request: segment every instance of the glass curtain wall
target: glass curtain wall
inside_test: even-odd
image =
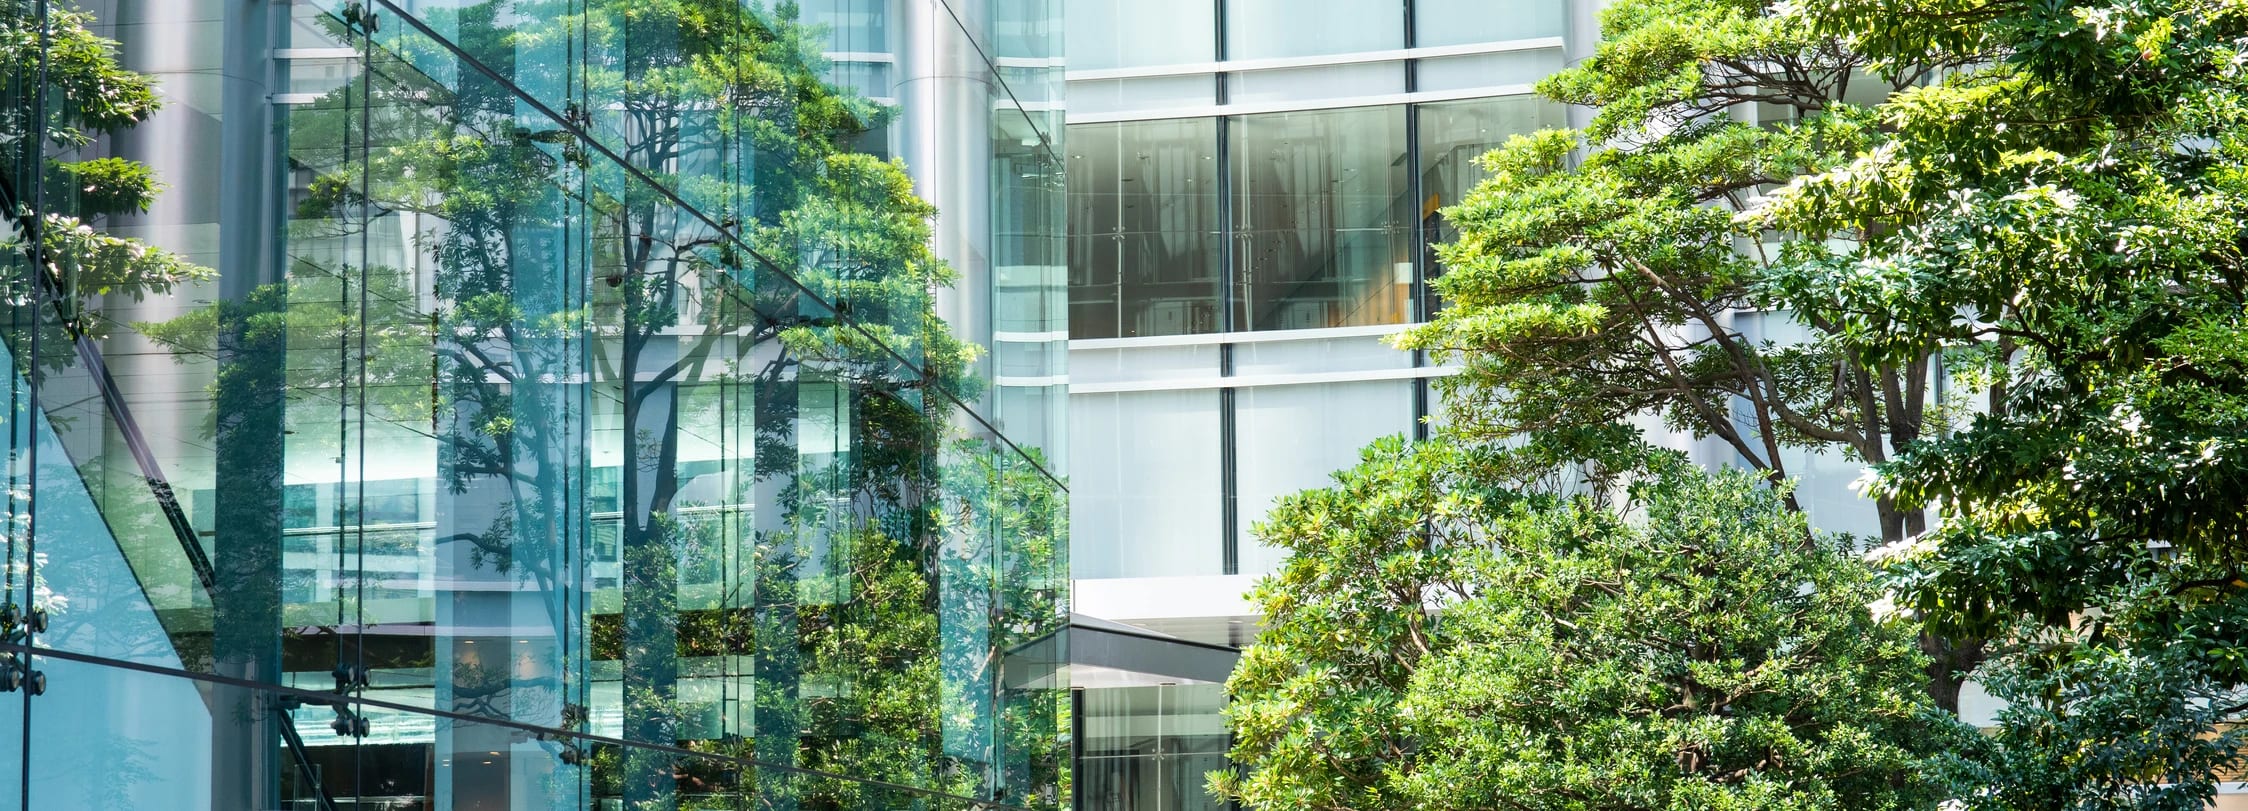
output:
[[[1561,106],[1525,95],[1452,102],[1074,125],[1070,127],[1070,326],[1072,338],[1119,338],[1408,323],[1417,277],[1441,274],[1430,246],[1455,238],[1439,209],[1459,203],[1485,175],[1475,160],[1515,135],[1565,125]]]
[[[1458,229],[1441,214],[1442,208],[1459,204],[1488,174],[1476,161],[1482,156],[1502,146],[1512,136],[1568,126],[1561,106],[1536,97],[1519,96],[1416,105],[1420,190],[1425,199],[1418,213],[1425,277],[1432,280],[1444,273],[1433,247],[1458,239]],[[1433,290],[1424,286],[1422,312],[1433,313],[1440,304]]]
[[[1561,106],[1531,97],[1513,96],[1441,103],[1271,113],[1217,118],[1163,119],[1075,125],[1069,128],[1069,320],[1072,338],[1121,338],[1408,323],[1417,276],[1441,273],[1428,247],[1455,236],[1438,211],[1461,200],[1484,175],[1474,160],[1514,135],[1563,125]]]
[[[1405,323],[1412,280],[1412,199],[1403,107],[1377,107],[1240,116],[1230,122],[1231,213],[1238,271],[1233,282],[1239,329],[1276,330]]]
[[[1078,710],[1085,739],[1079,763],[1079,808],[1083,811],[1222,811],[1228,804],[1211,796],[1206,788],[1207,774],[1228,768],[1226,753],[1231,743],[1222,714],[1225,704],[1224,685],[1213,683],[1185,683],[1081,690]]]
[[[1071,325],[1075,336],[1127,337],[1205,333],[1218,330],[1222,234],[1216,121],[1210,118],[1076,126],[1071,128],[1069,168]]]
[[[4,205],[0,353],[8,362],[0,584],[0,809],[103,808],[1045,808],[1065,805],[1066,699],[1055,678],[1067,583],[1064,493],[1039,442],[994,429],[1005,385],[972,373],[985,350],[934,315],[947,267],[930,249],[933,217],[900,165],[857,151],[893,111],[822,79],[827,34],[783,10],[732,0],[566,0],[88,3],[0,0]],[[1058,160],[1029,123],[1000,135],[1018,147],[993,193],[999,261],[1020,269],[1059,264]],[[1061,329],[1059,272],[1003,274],[1017,328]],[[112,54],[123,71],[94,81],[44,54],[72,44]],[[1019,18],[1005,28],[1018,46],[1059,32]],[[839,4],[829,19],[879,31],[856,4]]]

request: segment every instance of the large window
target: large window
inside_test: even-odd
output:
[[[1217,119],[1180,119],[1076,125],[1069,128],[1071,331],[1073,338],[1109,338],[1338,327],[1404,323],[1414,317],[1415,244],[1438,244],[1455,236],[1437,211],[1458,203],[1486,175],[1474,160],[1517,135],[1565,125],[1564,107],[1529,95],[1418,105],[1418,143],[1408,150],[1407,107],[1387,106],[1250,115],[1226,119],[1222,139]],[[1419,260],[1429,276],[1437,274],[1432,255]]]
[[[1074,337],[1129,337],[1213,332],[1216,328],[1220,267],[1215,119],[1192,119],[1078,126],[1069,132],[1071,319]]]
[[[1244,388],[1236,393],[1239,569],[1243,574],[1275,571],[1287,552],[1256,541],[1248,528],[1263,520],[1278,498],[1307,489],[1330,485],[1332,472],[1354,466],[1364,445],[1382,436],[1411,432],[1413,419],[1411,382],[1381,381]]]
[[[1425,245],[1432,246],[1455,239],[1458,232],[1439,214],[1440,207],[1457,205],[1487,174],[1476,162],[1479,157],[1504,145],[1511,136],[1566,126],[1563,106],[1534,96],[1513,96],[1418,106],[1419,168],[1425,204],[1420,215],[1427,231]],[[1442,273],[1431,247],[1426,266],[1431,278]]]
[[[1229,142],[1237,272],[1234,284],[1237,328],[1251,330],[1316,328],[1405,322],[1412,280],[1412,205],[1403,107],[1378,107],[1247,116],[1232,120]]]
[[[1324,55],[1402,48],[1404,44],[1405,13],[1403,0],[1322,0],[1314,5],[1300,0],[1227,0],[1227,58],[1235,60]]]
[[[857,53],[885,52],[889,50],[889,16],[886,9],[887,0],[803,0],[800,4],[801,19],[808,26],[826,35],[826,48],[831,51]]]

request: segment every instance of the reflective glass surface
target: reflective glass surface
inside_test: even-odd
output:
[[[1259,542],[1250,527],[1261,523],[1279,498],[1308,489],[1329,486],[1333,472],[1354,466],[1363,447],[1382,436],[1412,433],[1412,384],[1407,381],[1373,381],[1306,385],[1257,386],[1239,389],[1235,398],[1236,446],[1239,510],[1240,572],[1260,574],[1277,570],[1288,552]]]
[[[0,192],[0,359],[6,360],[0,692],[0,809],[29,789],[32,808],[300,809],[1057,807],[1067,803],[1058,633],[1067,615],[1067,497],[1056,475],[1066,382],[1059,67],[992,70],[961,82],[983,94],[869,100],[881,77],[849,76],[822,53],[881,51],[904,39],[952,56],[1058,57],[1057,2],[1017,0],[965,17],[855,2],[771,6],[723,0],[563,0],[97,3],[88,15],[29,0],[0,0],[0,23],[31,41],[78,36],[116,56],[113,100],[146,91],[161,108],[117,113],[29,51],[0,61]],[[945,126],[980,134],[955,151],[908,148]]]
[[[1567,4],[1561,0],[1413,0],[1417,45],[1423,47],[1563,36]]]
[[[1217,57],[1217,21],[1216,0],[1069,0],[1065,16],[1070,67],[1077,70],[1090,70],[1213,62]]]
[[[1233,119],[1229,131],[1231,216],[1234,228],[1236,324],[1247,330],[1294,329],[1404,323],[1413,277],[1412,225],[1418,206],[1411,196],[1404,108],[1372,107],[1244,116]]]
[[[1488,174],[1476,161],[1515,135],[1526,135],[1544,129],[1567,126],[1562,106],[1531,95],[1418,105],[1419,165],[1422,193],[1427,197],[1418,215],[1428,248],[1424,260],[1430,279],[1443,272],[1432,247],[1457,239],[1457,230],[1441,215],[1442,208],[1459,204]],[[1431,298],[1428,311],[1434,311],[1433,291],[1423,290]]]
[[[1071,127],[1069,164],[1071,329],[1075,338],[1130,337],[1212,332],[1218,329],[1221,214],[1216,119],[1180,119]]]
[[[1198,683],[1085,689],[1078,692],[1085,742],[1079,761],[1081,808],[1090,811],[1134,811],[1141,808],[1168,811],[1220,811],[1228,806],[1204,790],[1207,773],[1226,768],[1225,754],[1230,744],[1222,714],[1225,702],[1222,684]]]
[[[1073,398],[1073,480],[1079,492],[1071,504],[1075,543],[1074,576],[1082,579],[1217,574],[1222,566],[1222,549],[1210,540],[1223,519],[1222,442],[1219,393],[1210,389],[1079,395]]]

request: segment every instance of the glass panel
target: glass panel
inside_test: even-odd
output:
[[[1244,104],[1335,99],[1401,93],[1405,91],[1405,71],[1403,62],[1377,62],[1293,69],[1252,71],[1229,74],[1228,103]]]
[[[1215,0],[1069,0],[1066,11],[1067,51],[1071,70],[1088,70],[1214,62],[1217,42]]]
[[[1796,480],[1794,496],[1814,526],[1828,532],[1856,535],[1861,538],[1878,538],[1882,533],[1877,504],[1851,488],[1867,469],[1865,461],[1852,459],[1842,451],[1783,447],[1780,458],[1789,476]],[[1743,312],[1736,323],[1742,337],[1753,344],[1770,347],[1808,346],[1818,342],[1812,331],[1785,311]],[[1745,404],[1735,403],[1741,425],[1755,425],[1754,415]]]
[[[1064,0],[993,0],[991,50],[998,59],[1057,59],[1063,55],[1066,42],[1066,32],[1064,28]]]
[[[1524,88],[1563,68],[1563,52],[1558,48],[1536,49],[1425,59],[1417,63],[1417,90],[1428,92],[1483,88]]]
[[[1187,811],[1219,811],[1227,807],[1204,789],[1207,773],[1225,768],[1230,739],[1225,729],[1223,684],[1190,684],[1090,689],[1080,691],[1081,726],[1086,737],[1080,757],[1079,808],[1091,811],[1135,811],[1142,808]]]
[[[888,0],[800,0],[801,20],[812,29],[824,34],[824,49],[829,52],[850,53],[884,53],[891,50]]]
[[[270,698],[255,691],[224,690],[188,680],[43,656],[35,661],[47,680],[47,693],[34,700],[29,733],[32,744],[26,766],[31,808],[117,809],[306,808],[290,801],[313,796],[302,770],[252,767],[250,763],[277,764],[288,750],[282,742],[283,712]],[[350,786],[351,774],[337,775]]]
[[[1240,571],[1244,574],[1264,574],[1276,569],[1286,552],[1257,541],[1250,528],[1261,521],[1278,498],[1306,489],[1329,485],[1331,473],[1357,464],[1361,447],[1380,437],[1412,431],[1411,383],[1399,381],[1243,388],[1236,393],[1237,463],[1241,542]]]
[[[1405,323],[1412,278],[1412,223],[1417,206],[1410,198],[1404,107],[1378,107],[1247,116],[1233,120],[1231,128],[1232,217],[1235,225],[1237,325],[1248,330],[1294,329]]]
[[[1423,47],[1563,36],[1567,3],[1562,0],[1431,0],[1414,0],[1416,44]]]
[[[1325,55],[1404,48],[1405,0],[1325,0],[1317,5],[1317,13],[1307,13],[1302,0],[1227,0],[1226,59],[1237,60]]]
[[[126,4],[114,22],[124,60],[151,68],[171,105],[142,126],[51,157],[139,159],[170,187],[146,213],[94,222],[210,269],[83,301],[33,273],[12,244],[0,257],[6,301],[35,303],[0,311],[8,430],[0,518],[8,602],[52,607],[39,666],[53,686],[23,720],[19,693],[0,701],[49,746],[32,808],[320,808],[320,790],[378,808],[672,808],[789,798],[816,808],[892,793],[928,808],[965,802],[866,784],[867,779],[976,799],[1057,798],[1062,778],[1055,629],[1067,614],[1066,506],[1040,446],[969,440],[956,400],[977,400],[976,353],[936,317],[929,209],[898,166],[853,153],[876,109],[813,80],[812,35],[748,3],[714,2],[694,25],[625,0],[518,0],[400,13],[325,0],[292,4]],[[975,109],[967,126],[991,128],[987,158],[966,162],[988,272],[954,296],[997,300],[994,328],[1012,333],[998,417],[1014,439],[1062,425],[1064,199],[1054,138],[1059,109]],[[1023,57],[1054,36],[1044,4],[1015,2],[999,24]],[[357,719],[257,684],[384,702]],[[756,758],[836,776],[759,780],[743,762],[672,750]],[[42,196],[58,214],[90,204],[60,192]],[[319,49],[319,56],[266,64],[278,48]]]
[[[1073,497],[1071,506],[1074,576],[1081,579],[1220,574],[1222,564],[1219,399],[1215,390],[1081,395],[1072,396]]]
[[[865,808],[968,809],[983,807],[972,800],[850,775],[794,772],[756,761],[751,741],[706,741],[683,748],[648,749],[601,737],[543,732],[532,727],[332,700],[324,694],[226,688],[204,682],[64,660],[44,659],[52,696],[69,701],[38,700],[30,732],[36,745],[29,758],[31,807],[101,810],[162,808],[171,811],[250,808],[319,811],[323,809],[609,809],[657,806],[628,804],[633,769],[658,770],[674,779],[678,789],[662,806],[686,809],[793,808]],[[258,735],[256,750],[241,755],[214,752],[211,741],[238,732]],[[1051,774],[1046,795],[1026,799],[1052,807]],[[1052,723],[1059,714],[1050,710],[1038,724]],[[220,703],[230,692],[240,696],[231,706]]]
[[[1189,75],[1122,79],[1073,81],[1069,85],[1071,110],[1076,113],[1090,115],[1147,111],[1159,111],[1215,105],[1217,82],[1210,74]],[[1079,125],[1083,128],[1099,125]]]
[[[1187,119],[1073,126],[1069,157],[1070,321],[1072,338],[1096,338],[1205,333],[1217,330],[1220,263],[1216,120]]]
[[[1396,349],[1389,343],[1390,335],[1315,340],[1259,341],[1237,343],[1233,349],[1233,373],[1238,376],[1408,369],[1412,364],[1413,354]]]
[[[1209,379],[1220,375],[1220,348],[1215,343],[1173,347],[1139,347],[1104,349],[1077,349],[1070,352],[1074,381],[1083,384],[1112,383],[1155,380]]]

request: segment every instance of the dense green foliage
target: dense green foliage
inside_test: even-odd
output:
[[[1628,522],[1590,500],[1519,496],[1493,486],[1488,456],[1437,442],[1411,448],[1393,439],[1377,445],[1334,486],[1286,498],[1260,531],[1294,557],[1255,593],[1269,625],[1229,683],[1238,775],[1219,775],[1216,788],[1255,808],[1452,809],[1926,809],[1950,795],[1948,750],[1964,732],[1931,703],[1911,625],[1872,614],[1879,589],[1843,539],[1814,534],[1777,494],[1743,473],[1712,478],[1675,466],[1636,488],[1630,501],[1645,514]]]
[[[1759,0],[1622,0],[1601,15],[1603,39],[1593,58],[1542,81],[1538,90],[1554,100],[1599,108],[1586,129],[1520,136],[1484,160],[1492,176],[1446,214],[1461,230],[1458,241],[1438,248],[1445,272],[1435,283],[1448,307],[1406,342],[1460,361],[1465,371],[1445,385],[1459,430],[1480,438],[1514,440],[1523,470],[1581,462],[1597,483],[1638,470],[1653,456],[1634,419],[1653,414],[1675,429],[1723,441],[1747,465],[1781,484],[1805,451],[1826,451],[1877,463],[1920,437],[1929,418],[1930,368],[1925,357],[1884,357],[1865,363],[1818,336],[1796,341],[1788,319],[1745,311],[1764,306],[1763,281],[1784,255],[1766,234],[1732,219],[1761,189],[1838,164],[1877,136],[1867,112],[1851,104],[1910,85],[1940,65],[1919,59],[1888,80],[1866,75],[1867,57]],[[1921,515],[1882,501],[1882,534],[1893,541],[1919,529]]]
[[[2238,737],[2207,740],[2246,705],[2237,689],[2248,677],[2248,305],[2242,214],[2248,210],[2248,86],[2240,72],[2248,6],[2226,2],[2149,2],[2096,7],[2026,4],[1805,7],[1805,24],[1845,36],[1882,61],[1934,50],[1977,61],[1977,68],[1898,95],[1878,111],[1890,137],[1846,164],[1782,189],[1743,219],[1816,237],[1886,226],[1858,244],[1820,249],[1807,239],[1773,283],[1796,309],[1829,315],[1835,337],[1861,358],[1947,353],[1956,372],[1988,392],[1985,412],[1879,469],[1872,490],[1907,503],[1939,506],[1941,519],[1929,534],[1884,551],[1904,603],[1939,630],[1992,635],[2004,645],[1991,671],[1993,692],[2017,703],[2001,724],[2009,755],[1992,808],[2194,808],[2207,798],[2215,769],[2240,761]]]
[[[1599,108],[1586,129],[1523,135],[1485,159],[1493,177],[1447,214],[1461,227],[1437,286],[1452,308],[1406,341],[1464,364],[1450,391],[1458,450],[1424,452],[1474,460],[1479,496],[1406,456],[1378,453],[1335,490],[1294,500],[1268,530],[1302,559],[1261,591],[1276,620],[1237,678],[1246,773],[1223,786],[1269,806],[1389,807],[1406,774],[1423,781],[1422,807],[1512,806],[1512,791],[1474,791],[1536,770],[1427,771],[1434,757],[1507,751],[1475,742],[1511,721],[1550,734],[1551,754],[1630,748],[1612,732],[1544,714],[1575,682],[1534,682],[1553,669],[1543,635],[1578,636],[1582,598],[1545,603],[1570,567],[1548,559],[1507,584],[1435,602],[1412,588],[1451,523],[1480,503],[1522,503],[1501,485],[1569,472],[1614,495],[1671,464],[1638,436],[1642,418],[1723,442],[1784,494],[1796,453],[1837,451],[1866,464],[1886,546],[1874,556],[1885,606],[1911,621],[1938,660],[1929,689],[1952,705],[1965,667],[2007,705],[1987,738],[1952,738],[1956,802],[1982,811],[2202,808],[2222,771],[2241,765],[2248,662],[2248,200],[2248,4],[2225,0],[2123,2],[1625,0],[1608,7],[1597,55],[1539,86],[1549,98]],[[1466,625],[1519,632],[1512,644],[1450,660],[1419,645]],[[1699,545],[1661,524],[1707,522],[1709,515],[1649,509],[1648,554],[1678,554]],[[1605,775],[1602,791],[1654,795],[1680,779],[1676,768]],[[1357,644],[1416,650],[1379,670],[1336,666]],[[1402,673],[1435,674],[1454,699],[1412,704]],[[1363,577],[1381,600],[1333,603]],[[1322,641],[1344,618],[1376,636]],[[1576,766],[1535,773],[1561,792]],[[1505,532],[1469,544],[1509,550]],[[1693,593],[1715,600],[1722,583],[1698,582]],[[1367,509],[1406,511],[1371,522]]]

